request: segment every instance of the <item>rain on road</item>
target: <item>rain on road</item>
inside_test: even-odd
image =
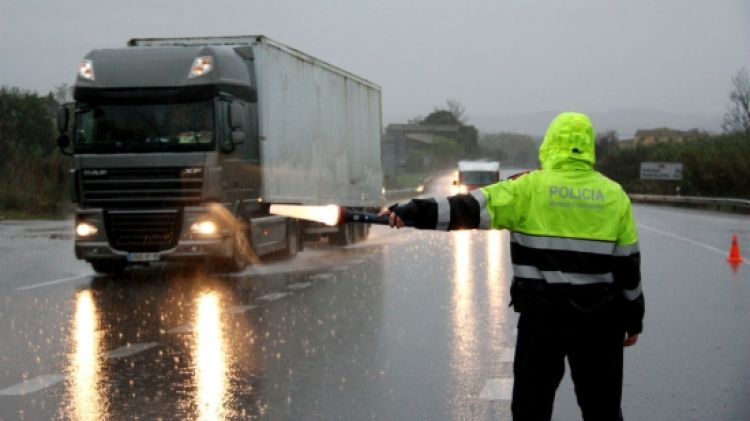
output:
[[[508,420],[516,317],[508,305],[508,289],[511,275],[506,231],[440,233],[375,227],[366,242],[340,249],[312,242],[294,260],[272,259],[238,274],[220,276],[193,271],[138,269],[116,279],[95,275],[73,256],[70,222],[0,222],[0,419],[251,419]],[[725,261],[731,235],[736,232],[747,255],[750,225],[746,216],[636,205],[643,256],[644,287],[647,305],[644,335],[636,346],[627,350],[623,410],[627,420],[749,419],[750,359],[750,267],[746,264],[732,270]],[[571,384],[566,377],[557,395],[554,420],[580,420]],[[434,181],[431,194],[446,194],[451,181],[447,176]]]

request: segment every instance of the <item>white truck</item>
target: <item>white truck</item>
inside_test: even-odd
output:
[[[458,162],[457,178],[453,182],[453,194],[461,193],[465,194],[481,187],[498,182],[500,179],[500,161],[473,161],[463,160]]]
[[[293,255],[302,247],[302,238],[326,236],[336,243],[347,244],[366,237],[367,227],[360,224],[329,227],[268,214],[271,203],[315,205],[332,203],[371,211],[384,204],[381,147],[381,87],[318,59],[262,36],[226,37],[131,39],[125,48],[93,50],[82,60],[74,89],[74,118],[70,118],[69,107],[62,107],[58,115],[59,147],[74,158],[74,200],[77,204],[75,253],[101,272],[119,271],[128,264],[180,259],[216,261],[235,271],[244,267],[252,257],[280,251]]]

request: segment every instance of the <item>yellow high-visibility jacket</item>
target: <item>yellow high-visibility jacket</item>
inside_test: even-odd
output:
[[[511,289],[512,302],[516,311],[537,315],[564,323],[570,320],[603,315],[622,322],[623,328],[630,334],[641,333],[645,305],[641,285],[638,236],[629,198],[619,184],[594,171],[594,129],[588,117],[577,113],[561,113],[551,124],[540,150],[541,169],[476,190],[468,195],[413,201],[404,207],[409,211],[405,215],[418,228],[443,229],[506,229],[510,231],[511,255],[514,277]]]

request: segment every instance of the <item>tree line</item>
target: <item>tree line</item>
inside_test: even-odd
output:
[[[667,195],[679,194],[696,196],[750,198],[750,138],[743,132],[738,131],[717,135],[704,134],[697,138],[678,143],[659,143],[628,148],[608,148],[607,153],[598,157],[597,168],[602,173],[621,184],[628,193],[660,194]],[[683,164],[682,181],[640,180],[640,162],[679,162]]]
[[[477,128],[469,123],[463,106],[458,100],[448,99],[444,107],[437,107],[425,117],[416,117],[408,123],[430,126],[458,126],[458,131],[452,135],[437,136],[433,143],[431,153],[434,159],[434,171],[454,168],[459,160],[470,159],[499,160],[503,166],[515,168],[531,168],[537,166],[537,153],[540,140],[531,136],[517,133],[505,132],[480,134]],[[414,160],[422,158],[415,155]]]
[[[0,166],[0,214],[11,212],[19,214],[53,216],[60,213],[62,206],[66,203],[63,199],[67,191],[65,184],[67,169],[70,164],[69,159],[57,152],[55,141],[57,134],[55,123],[57,110],[64,97],[65,87],[45,95],[10,87],[2,86],[0,90]]]

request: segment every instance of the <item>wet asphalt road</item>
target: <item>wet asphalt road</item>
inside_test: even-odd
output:
[[[0,222],[0,419],[145,419],[508,420],[516,315],[508,308],[509,258],[506,232],[435,233],[374,227],[369,241],[342,249],[328,248],[325,243],[308,243],[306,250],[293,260],[272,259],[238,274],[223,276],[160,268],[132,270],[118,280],[94,275],[87,265],[74,259],[69,222]],[[725,261],[732,233],[737,233],[746,256],[750,253],[750,217],[648,206],[635,206],[641,239],[647,312],[644,333],[636,347],[627,349],[623,410],[627,420],[750,420],[750,264],[733,269]],[[567,376],[557,394],[554,420],[580,420],[572,386]],[[433,194],[447,194],[448,178],[435,180]]]

